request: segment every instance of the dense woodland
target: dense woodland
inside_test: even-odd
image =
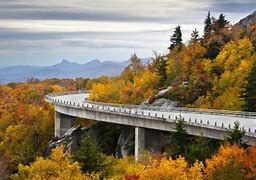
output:
[[[211,17],[209,12],[204,23],[204,34],[200,37],[196,28],[191,35],[191,40],[187,43],[182,42],[182,27],[177,26],[171,36],[170,53],[163,55],[155,53],[150,62],[144,65],[136,54],[131,56],[131,62],[118,77],[102,77],[95,79],[51,79],[42,81],[32,78],[25,83],[12,83],[0,86],[0,179],[100,179],[104,178],[115,179],[229,179],[256,179],[256,146],[248,146],[241,140],[244,134],[239,127],[239,123],[234,124],[234,128],[228,131],[225,141],[216,141],[201,137],[192,137],[187,135],[182,118],[177,122],[176,130],[170,139],[170,147],[162,154],[151,154],[146,151],[139,163],[135,163],[133,157],[118,159],[104,154],[95,140],[88,137],[84,139],[80,149],[72,154],[59,147],[53,150],[50,157],[44,157],[44,151],[49,141],[53,136],[54,111],[53,106],[44,101],[44,96],[49,93],[87,89],[91,90],[90,99],[96,101],[129,104],[139,104],[146,100],[151,101],[160,90],[167,88],[170,90],[162,96],[173,101],[178,101],[184,106],[189,107],[236,110],[256,111],[256,99],[255,95],[256,83],[256,25],[252,24],[245,28],[231,25],[222,13],[218,18]]]

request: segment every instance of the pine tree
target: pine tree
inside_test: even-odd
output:
[[[239,144],[244,146],[247,144],[242,142],[244,141],[242,139],[245,134],[245,131],[244,130],[240,130],[240,124],[237,120],[236,122],[235,120],[233,129],[229,129],[227,132],[227,134],[225,138],[225,141],[229,142],[231,144]]]
[[[244,110],[254,112],[256,111],[256,95],[255,91],[256,87],[256,61],[253,65],[253,66],[250,73],[249,74],[247,79],[247,83],[245,87],[245,92],[243,96],[245,102],[244,109]]]
[[[176,122],[176,127],[174,128],[175,132],[172,134],[171,138],[172,138],[170,150],[170,155],[174,157],[176,157],[180,155],[184,156],[186,153],[189,140],[189,138],[188,134],[185,129],[185,123],[184,119],[180,116],[178,120]]]
[[[178,25],[175,29],[173,33],[173,35],[172,35],[170,40],[172,44],[170,45],[169,49],[171,50],[175,48],[176,47],[178,47],[179,50],[181,50],[182,40],[182,34],[180,25]]]
[[[158,61],[156,65],[156,71],[160,78],[159,83],[160,86],[164,86],[167,79],[167,61],[166,57],[162,56],[160,56]]]
[[[197,160],[201,161],[205,161],[205,159],[210,158],[212,154],[212,147],[210,145],[210,140],[205,137],[201,136],[197,137],[195,137],[193,142],[188,145],[189,154],[188,152],[186,155],[186,159],[190,162],[188,163],[192,164]]]
[[[220,15],[217,21],[216,20],[218,27],[218,29],[221,29],[225,27],[229,24],[229,21],[226,20],[224,15],[222,14],[220,14]]]
[[[95,140],[89,137],[86,137],[82,142],[81,146],[74,154],[74,160],[75,160],[82,164],[81,165],[82,168],[81,168],[84,173],[99,173],[103,176],[101,177],[106,177],[109,173],[111,162],[108,162],[107,156],[103,154],[100,148]]]
[[[199,31],[198,33],[197,29],[194,29],[192,33],[191,32],[191,36],[190,43],[195,43],[199,41],[200,40],[199,35]]]
[[[211,32],[211,28],[212,24],[210,15],[210,11],[209,10],[206,18],[204,22],[205,26],[204,24],[204,37],[206,38],[210,36]]]

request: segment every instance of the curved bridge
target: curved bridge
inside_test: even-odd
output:
[[[88,100],[89,92],[83,91],[78,92],[58,93],[49,94],[45,96],[45,101],[55,104],[55,136],[61,136],[70,128],[74,125],[74,117],[79,117],[94,120],[131,126],[135,127],[135,156],[138,157],[138,155],[144,148],[145,141],[144,132],[144,128],[166,131],[174,131],[175,121],[181,116],[185,121],[185,127],[188,133],[189,134],[198,136],[202,135],[209,138],[218,139],[224,139],[227,129],[232,128],[235,121],[239,121],[241,126],[246,132],[243,140],[246,141],[250,144],[256,144],[256,113],[236,111],[212,110],[188,108],[166,108],[149,106],[133,105],[109,104],[110,103],[93,102]]]

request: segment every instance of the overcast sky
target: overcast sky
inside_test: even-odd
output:
[[[193,29],[197,28],[202,36],[203,26],[203,22],[209,10],[213,16],[218,17],[219,13],[224,13],[226,17],[232,24],[256,10],[256,0],[139,0],[32,0],[0,0],[0,67],[12,65],[23,65],[27,64],[34,65],[51,65],[66,59],[73,62],[84,63],[93,59],[120,61],[127,60],[132,53],[136,53],[141,57],[148,57],[152,56],[152,51],[156,51],[160,53],[166,53],[169,45],[169,39],[173,30],[177,25],[181,25],[184,42],[188,40]]]

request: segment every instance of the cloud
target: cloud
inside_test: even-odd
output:
[[[215,12],[224,13],[222,12],[229,13],[246,13],[255,11],[256,3],[256,1],[252,2],[242,2],[244,3],[239,2],[235,3],[236,2],[229,2],[219,3],[215,3],[211,4],[210,10]]]
[[[143,56],[150,56],[152,51],[165,52],[169,44],[169,38],[175,26],[180,25],[183,33],[183,40],[187,42],[193,29],[197,28],[202,35],[203,27],[203,22],[209,9],[213,15],[217,16],[221,13],[227,14],[227,19],[234,23],[247,14],[252,11],[255,6],[255,0],[207,0],[198,0],[194,1],[188,0],[124,0],[120,1],[116,0],[74,0],[70,1],[56,0],[11,0],[0,0],[0,66],[7,64],[22,62],[40,63],[40,61],[47,63],[60,60],[57,58],[72,58],[78,60],[82,57],[89,60],[89,58],[110,59],[127,59],[130,54],[134,52],[138,52]]]

